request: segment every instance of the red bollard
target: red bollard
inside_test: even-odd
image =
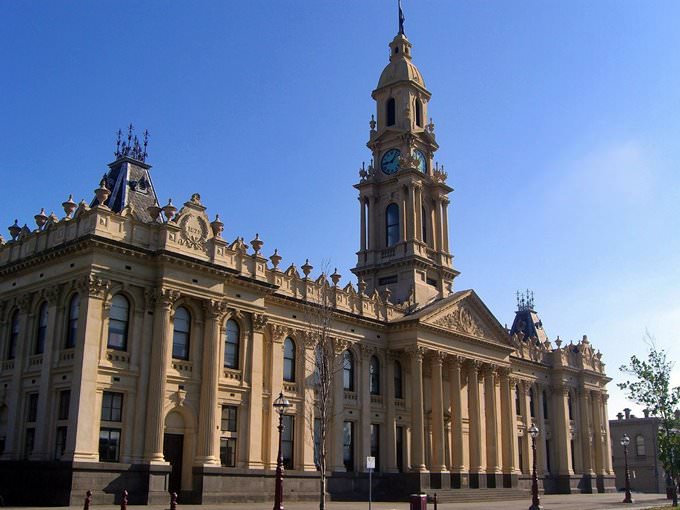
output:
[[[89,489],[86,493],[86,498],[85,496],[83,510],[89,510],[92,499],[92,491],[90,490]]]
[[[170,495],[170,510],[176,510],[177,508],[177,494],[176,492],[172,492]]]
[[[123,489],[121,502],[120,506],[120,510],[127,510],[127,505],[128,501],[127,497],[128,495],[128,491]]]

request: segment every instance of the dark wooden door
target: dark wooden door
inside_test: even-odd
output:
[[[168,434],[167,432],[164,436],[163,453],[166,461],[170,463],[172,468],[169,480],[169,491],[180,493],[181,488],[182,470],[183,438],[183,434]]]

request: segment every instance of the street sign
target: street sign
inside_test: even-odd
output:
[[[372,470],[376,469],[375,468],[376,462],[376,458],[372,456],[367,456],[366,459],[366,465],[367,469]]]

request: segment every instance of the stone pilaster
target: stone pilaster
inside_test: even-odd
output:
[[[269,469],[276,469],[278,446],[276,438],[278,438],[278,416],[274,410],[273,406],[273,402],[283,390],[283,342],[288,331],[287,328],[280,325],[270,325],[271,345],[271,363],[270,367],[271,395],[269,404],[267,407],[269,419],[269,434],[270,442]]]
[[[558,474],[562,476],[568,476],[573,474],[573,469],[571,460],[570,425],[568,410],[568,400],[569,388],[566,386],[559,386],[554,388],[553,396],[556,413],[555,419],[553,425],[553,435],[555,439],[555,448],[558,465]]]
[[[387,354],[386,375],[387,377],[385,386],[386,420],[385,426],[386,430],[385,444],[387,445],[385,458],[386,460],[384,471],[393,473],[398,471],[396,459],[396,440],[395,399],[394,370],[394,364],[398,359],[398,353],[389,350]]]
[[[499,371],[501,390],[501,412],[502,446],[503,472],[506,478],[516,476],[518,468],[517,461],[517,448],[518,448],[516,431],[517,431],[516,417],[514,405],[513,385],[509,376],[510,372],[509,368],[504,368]],[[510,483],[504,482],[504,486],[512,486],[515,484],[510,479]]]
[[[160,289],[157,297],[154,315],[154,332],[152,341],[151,366],[148,391],[145,445],[145,460],[152,463],[165,463],[163,454],[164,410],[166,398],[167,376],[168,367],[171,361],[172,325],[171,320],[171,312],[173,304],[179,297],[179,292],[169,289]]]
[[[263,408],[264,349],[264,332],[267,322],[267,317],[262,314],[251,314],[251,325],[252,346],[250,350],[248,375],[250,386],[250,391],[248,411],[248,457],[247,464],[249,469],[264,469],[263,456],[263,433],[262,425],[264,421]]]
[[[427,471],[425,464],[424,439],[425,430],[423,406],[423,363],[424,349],[417,347],[410,351],[411,357],[411,388],[412,392],[411,399],[412,421],[413,426],[411,433],[411,466],[413,471],[423,472]]]
[[[360,382],[359,386],[360,394],[360,405],[359,446],[360,444],[359,456],[358,471],[366,471],[365,458],[370,455],[370,439],[371,409],[370,381],[369,370],[370,359],[374,351],[373,347],[362,345],[360,350],[361,356],[359,365],[360,373]]]
[[[314,460],[314,393],[314,387],[313,383],[309,383],[315,376],[316,365],[315,358],[315,349],[317,345],[312,335],[300,335],[304,337],[304,341],[300,342],[302,349],[302,356],[304,367],[303,400],[300,407],[301,411],[300,421],[298,427],[300,433],[297,437],[301,439],[302,451],[302,467],[304,471],[316,471],[316,466]]]
[[[464,443],[463,432],[463,419],[461,391],[462,391],[461,380],[461,371],[462,359],[457,356],[451,356],[449,366],[450,399],[451,417],[451,439],[450,441],[452,453],[452,486],[456,488],[460,488],[467,485],[467,478],[462,476],[466,469],[463,448]]]
[[[470,464],[469,468],[470,476],[470,486],[473,488],[478,488],[483,485],[481,475],[484,471],[485,467],[484,463],[485,453],[483,442],[483,435],[479,383],[479,371],[481,367],[481,363],[475,360],[470,360],[467,367],[468,379],[468,405],[469,427],[469,444],[470,450],[469,454]]]
[[[430,468],[431,472],[439,473],[446,472],[445,457],[444,421],[443,410],[443,358],[442,353],[434,351],[429,355],[431,371],[431,400],[432,412],[431,416],[432,430],[432,460]]]
[[[498,418],[497,405],[496,382],[496,366],[488,364],[484,366],[484,394],[486,431],[486,468],[488,487],[497,487],[499,481],[495,476],[500,474],[500,445],[498,442]]]

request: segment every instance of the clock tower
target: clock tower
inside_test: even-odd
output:
[[[371,164],[360,169],[360,182],[354,186],[358,190],[361,211],[360,246],[357,265],[352,271],[365,284],[367,293],[388,291],[392,302],[419,307],[450,294],[453,280],[458,273],[452,266],[453,258],[449,250],[448,227],[448,194],[454,190],[446,184],[446,173],[433,158],[438,147],[432,121],[426,122],[430,93],[426,88],[422,75],[412,61],[412,45],[404,34],[401,10],[399,32],[389,45],[390,61],[383,71],[372,96],[376,103],[376,115],[371,118],[368,146],[373,156]]]

